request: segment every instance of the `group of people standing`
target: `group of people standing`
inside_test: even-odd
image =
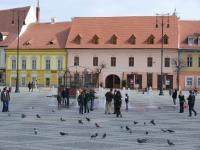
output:
[[[37,90],[37,81],[33,82],[31,83],[30,81],[28,84],[29,93],[31,90],[33,93],[33,89],[36,88]]]
[[[57,96],[58,105],[58,108],[61,108],[62,105],[65,107],[69,108],[69,97],[70,99],[69,89],[68,88],[64,88],[62,92],[60,92],[62,93]]]
[[[109,90],[111,91],[108,91],[105,95],[106,99],[105,114],[111,114],[112,104],[112,100],[114,105],[114,110],[113,114],[116,114],[116,117],[120,117],[118,116],[122,117],[121,109],[122,103],[122,96],[120,91],[115,90],[113,94],[112,91],[112,89]],[[128,94],[125,94],[126,110],[128,110],[128,106],[129,98]]]
[[[94,110],[94,106],[95,92],[93,89],[82,89],[84,90],[80,90],[80,94],[79,94],[77,99],[79,107],[79,114],[88,113],[89,113],[89,112]]]
[[[173,103],[175,106],[176,104],[176,100],[178,95],[180,107],[180,113],[183,113],[184,111],[184,107],[186,106],[186,102],[184,94],[183,95],[182,91],[179,92],[179,96],[178,94],[176,89],[175,89],[172,95]],[[197,114],[197,113],[194,108],[195,102],[195,92],[194,90],[190,90],[189,93],[189,95],[187,99],[188,100],[189,112],[189,117],[193,116],[192,115],[192,112],[194,112],[195,117]]]
[[[1,102],[3,103],[3,107],[2,112],[9,112],[9,108],[10,96],[11,88],[6,89],[8,88],[6,87],[5,86],[1,92]]]

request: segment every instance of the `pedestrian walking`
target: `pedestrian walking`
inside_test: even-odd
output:
[[[61,103],[62,99],[59,93],[57,96],[58,108],[59,110],[61,107]]]
[[[7,112],[7,96],[6,87],[4,87],[1,93],[1,100],[3,104],[2,112]]]
[[[120,111],[122,103],[121,97],[122,98],[120,91],[117,91],[116,96],[115,94],[116,106],[116,117],[120,117],[118,116],[122,117],[121,110]]]
[[[28,84],[29,93],[32,87],[30,81]]]
[[[177,94],[177,90],[175,89],[172,95],[172,97],[174,105],[176,105]]]
[[[128,110],[129,97],[127,93],[126,92],[125,97],[126,109],[127,112]]]
[[[34,82],[32,80],[31,87],[33,93],[34,86]]]
[[[90,111],[93,111],[94,107],[94,103],[95,95],[95,91],[92,89],[91,88],[89,93],[90,105]]]
[[[105,113],[106,114],[111,114],[111,109],[112,105],[111,107],[112,103],[113,96],[112,92],[112,89],[109,90],[111,91],[109,91],[105,94],[106,100]]]
[[[193,91],[189,91],[189,97],[187,98],[189,107],[189,117],[193,116],[192,115],[192,112],[194,112],[195,117],[197,114],[198,113],[194,110],[195,100],[195,96]]]
[[[63,105],[68,108],[69,108],[69,89],[68,88],[64,88],[64,90],[62,91]]]
[[[179,94],[179,100],[180,108],[180,112],[178,113],[183,113],[184,112],[184,108],[185,98],[183,94],[182,95],[182,91],[180,91]]]
[[[89,109],[88,105],[89,99],[89,94],[88,90],[83,90],[85,91],[84,104],[84,113],[89,113]]]
[[[85,95],[83,90],[79,95],[77,99],[79,107],[79,114],[83,114],[83,110],[84,100]]]
[[[117,90],[115,88],[113,96],[114,104],[114,110],[113,114],[116,114],[116,96]]]

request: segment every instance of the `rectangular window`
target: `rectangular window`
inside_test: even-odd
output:
[[[170,67],[170,58],[165,58],[165,67]]]
[[[187,67],[192,67],[193,65],[193,58],[190,56],[188,56],[187,59]]]
[[[63,61],[62,60],[58,60],[58,64],[57,68],[58,70],[62,70],[63,68]]]
[[[75,56],[77,57],[74,57],[74,66],[79,66],[79,57]]]
[[[188,39],[188,45],[190,46],[194,44],[194,38],[191,36],[189,36]]]
[[[129,57],[129,67],[133,67],[134,65],[134,57]]]
[[[26,60],[22,60],[22,70],[26,70]]]
[[[114,67],[116,66],[116,57],[111,57],[111,66]]]
[[[200,67],[200,57],[199,55],[198,62],[198,67]]]
[[[193,82],[193,78],[191,77],[186,77],[186,81],[185,82],[187,87],[191,87]]]
[[[98,66],[98,57],[93,57],[93,66]]]
[[[32,70],[36,70],[36,60],[32,60]]]
[[[12,60],[12,70],[16,70],[16,60]]]
[[[51,64],[50,66],[51,61],[49,60],[50,59],[46,60],[46,70],[50,70],[51,68]]]
[[[35,83],[37,79],[36,77],[32,77],[32,82],[34,82]]]
[[[153,63],[153,58],[152,57],[148,57],[147,60],[147,65],[148,67],[152,67]]]

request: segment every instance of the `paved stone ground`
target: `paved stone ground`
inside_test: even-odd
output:
[[[52,97],[45,97],[52,94],[51,92],[36,92],[30,93],[25,91],[18,94],[12,93],[12,99],[9,113],[0,113],[0,150],[65,150],[78,150],[82,149],[93,150],[128,150],[132,149],[143,150],[200,150],[200,113],[198,116],[189,118],[187,109],[184,114],[178,113],[178,107],[173,107],[171,98],[167,96],[160,97],[155,94],[139,94],[129,91],[131,101],[130,103],[131,107],[128,112],[124,111],[124,106],[122,109],[123,118],[117,118],[113,115],[105,115],[103,107],[104,103],[97,100],[95,103],[96,109],[89,114],[79,115],[77,106],[74,105],[75,101],[74,102],[69,109],[65,109],[57,110],[56,104],[56,99]],[[137,138],[146,138],[148,139],[147,143],[141,144],[137,143]],[[175,133],[163,133],[160,129],[170,129],[175,130]],[[197,97],[196,108],[199,113],[200,111],[200,97]],[[120,126],[125,126],[128,125],[132,130],[132,135]],[[174,142],[175,146],[168,146],[166,139],[169,139]],[[97,131],[98,135],[96,139],[92,139],[89,137]],[[156,126],[149,124],[150,119],[155,119]],[[67,132],[68,135],[62,137],[59,133],[60,131]],[[102,128],[97,128],[93,125],[96,121]],[[21,117],[22,112],[28,116],[23,119]],[[82,119],[84,124],[79,124],[77,119]],[[60,117],[66,119],[65,123],[60,121]],[[86,116],[90,118],[90,123],[85,120]],[[40,114],[41,118],[36,118],[35,114]],[[102,139],[103,133],[107,134],[106,138]],[[139,122],[139,124],[135,125],[133,123],[134,120]],[[37,136],[34,133],[34,127],[38,132]],[[149,135],[145,135],[146,131],[148,131]],[[51,112],[53,108],[56,112]],[[143,125],[145,121],[147,125]]]

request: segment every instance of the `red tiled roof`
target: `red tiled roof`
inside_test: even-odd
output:
[[[70,23],[68,22],[62,22],[58,23],[52,23],[54,24],[48,23],[33,23],[29,25],[27,29],[20,37],[19,45],[20,49],[42,49],[61,48],[65,48],[65,46],[68,35],[70,28]],[[17,39],[10,45],[9,45],[8,49],[16,49],[17,45]]]
[[[6,40],[0,41],[0,46],[6,47],[7,46],[16,39],[17,35],[17,18],[18,20],[17,12],[20,12],[20,29],[21,31],[23,21],[25,17],[26,17],[28,12],[30,8],[30,6],[26,7],[16,8],[4,10],[0,10],[0,31],[1,33],[5,33],[9,36],[5,39]],[[12,20],[14,19],[14,24],[12,24]],[[14,17],[13,19],[13,15],[14,13]]]
[[[199,50],[200,46],[199,44],[198,46],[197,39],[200,35],[200,21],[186,21],[182,20],[184,21],[179,21],[179,48],[194,49],[198,48]],[[189,44],[188,46],[188,36],[193,36],[195,39],[194,44],[190,46]]]
[[[156,16],[133,16],[131,17],[77,17],[72,20],[72,24],[68,40],[65,47],[68,48],[161,48],[161,18],[158,16],[159,28],[155,28],[156,22]],[[164,35],[165,33],[169,38],[169,44],[165,45],[164,44],[164,48],[178,48],[178,21],[176,16],[170,16],[169,19],[170,28],[167,28],[165,23],[164,31]],[[147,38],[152,34],[155,38],[155,44],[147,44]],[[73,41],[77,35],[81,35],[81,44],[77,44]],[[91,42],[95,34],[99,37],[99,44],[95,44]],[[117,35],[117,44],[111,44],[110,40],[113,35]],[[136,44],[130,44],[129,40],[133,34],[136,38]],[[167,23],[168,17],[164,17],[164,22]]]

